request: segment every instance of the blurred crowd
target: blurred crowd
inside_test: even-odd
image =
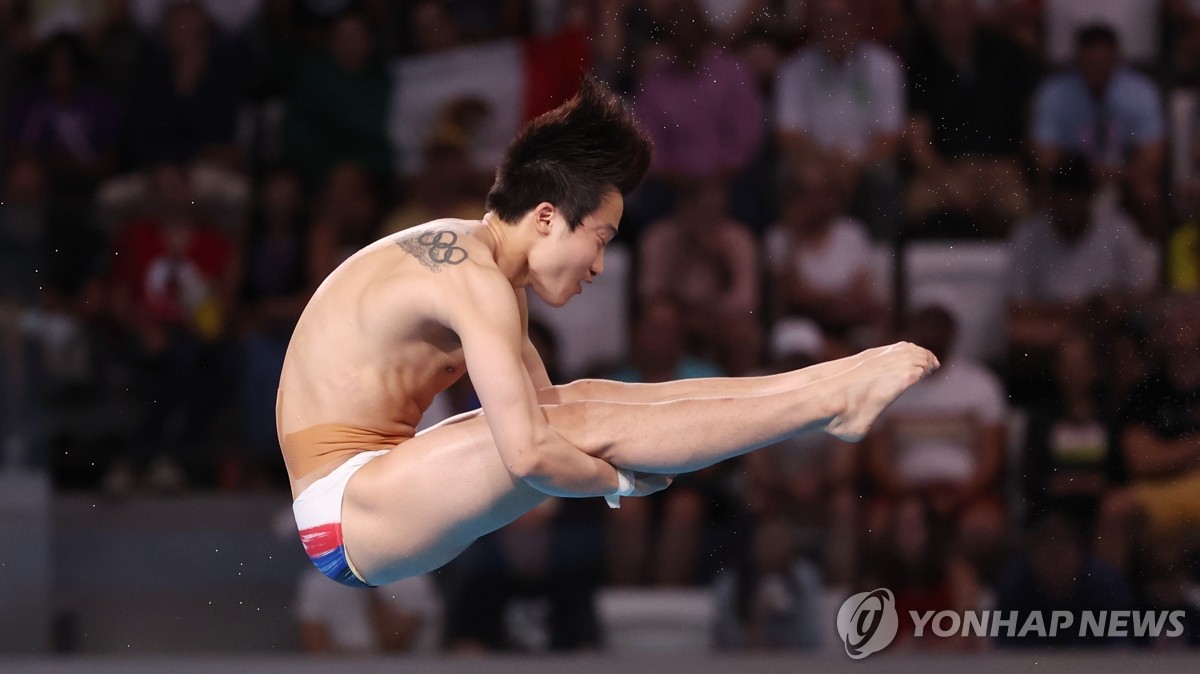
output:
[[[863,443],[851,446],[822,435],[803,436],[680,479],[669,491],[608,511],[599,500],[555,500],[472,547],[429,586],[412,587],[404,611],[373,595],[344,601],[316,596],[340,587],[304,589],[305,643],[315,650],[336,647],[337,606],[360,617],[346,648],[409,648],[419,641],[419,616],[439,616],[442,645],[452,649],[600,648],[595,596],[601,586],[711,586],[719,610],[714,642],[723,649],[816,647],[825,595],[890,587],[903,623],[910,610],[1185,609],[1189,634],[1177,639],[1129,639],[1147,648],[1200,644],[1200,104],[1200,2],[1190,0],[355,0],[0,0],[0,463],[49,470],[59,488],[127,494],[286,488],[272,408],[290,329],[320,280],[361,245],[436,217],[480,218],[496,159],[520,124],[566,100],[590,71],[624,96],[656,145],[650,178],[626,201],[618,285],[624,343],[590,360],[559,323],[537,320],[530,330],[558,383],[583,375],[639,382],[784,371],[904,338],[933,349],[944,366],[891,407]],[[918,292],[919,249],[945,261],[962,251],[985,251],[972,280]],[[431,419],[477,406],[467,379],[439,398]],[[941,638],[899,647],[973,650],[982,642]],[[1131,645],[1057,637],[1008,645]]]

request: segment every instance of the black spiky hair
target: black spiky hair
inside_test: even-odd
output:
[[[606,192],[615,189],[625,196],[638,186],[648,170],[651,156],[651,143],[647,134],[616,95],[591,76],[586,75],[575,98],[529,122],[509,146],[497,170],[495,181],[487,197],[486,206],[506,222],[515,222],[542,201],[555,204],[573,230],[583,218],[598,209]]]

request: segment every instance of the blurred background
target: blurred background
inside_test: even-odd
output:
[[[839,654],[836,608],[854,592],[890,587],[902,619],[894,651],[975,653],[1035,647],[1161,652],[1200,645],[1200,3],[1189,0],[0,0],[0,608],[0,654],[601,652],[622,654],[789,651]],[[669,491],[608,510],[601,499],[555,500],[474,546],[439,572],[364,593],[328,582],[309,565],[297,538],[273,418],[276,384],[291,329],[313,290],[350,253],[379,237],[440,217],[480,218],[496,162],[521,124],[569,98],[589,71],[623,95],[656,144],[650,178],[631,196],[603,278],[561,312],[531,301],[531,334],[558,383],[585,376],[639,381],[783,371],[905,338],[934,349],[944,367],[893,405],[861,445],[807,435],[679,479]],[[1184,610],[1185,634],[1171,638],[913,639],[908,610]],[[438,398],[425,424],[478,405],[467,379]]]

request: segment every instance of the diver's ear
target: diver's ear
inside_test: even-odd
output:
[[[538,234],[544,236],[549,235],[553,228],[553,220],[558,211],[554,205],[548,202],[541,202],[534,208],[533,213],[534,226]]]

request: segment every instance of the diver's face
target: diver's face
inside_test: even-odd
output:
[[[616,235],[623,210],[623,198],[615,189],[605,195],[597,209],[584,217],[581,223],[572,231],[559,209],[554,209],[537,255],[530,256],[531,286],[537,295],[552,306],[561,306],[581,292],[583,283],[591,283],[604,269],[605,248]]]

